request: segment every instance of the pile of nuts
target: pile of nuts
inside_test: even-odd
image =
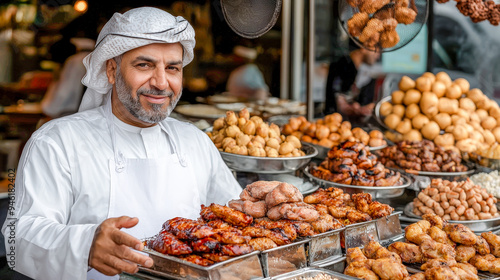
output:
[[[461,182],[452,182],[440,179],[432,179],[430,186],[420,192],[413,202],[413,213],[419,216],[432,213],[441,217],[445,220],[480,220],[489,219],[499,216],[496,205],[497,200],[493,195],[489,194],[486,190],[475,184],[469,179]]]
[[[233,111],[226,111],[226,117],[218,118],[214,123],[212,132],[207,133],[218,149],[224,152],[242,155],[261,157],[295,157],[304,156],[305,154],[301,149],[302,145],[299,139],[293,135],[286,137],[280,133],[280,128],[275,124],[267,124],[260,117],[256,116],[250,117],[248,110],[245,108],[239,112],[238,118]]]

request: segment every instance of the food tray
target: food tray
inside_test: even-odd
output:
[[[495,218],[482,220],[465,220],[461,221],[452,220],[448,220],[449,223],[459,223],[464,225],[468,227],[476,233],[491,231],[496,230],[500,225],[500,216]],[[404,209],[404,214],[408,217],[420,220],[423,218],[413,213],[413,202],[409,202]]]
[[[384,217],[374,220],[348,225],[342,233],[343,235],[344,245],[345,249],[363,246],[370,241],[382,242],[398,236],[402,233],[399,217],[402,213],[401,211],[397,211],[386,217]]]
[[[463,159],[477,165],[479,170],[481,168],[479,167],[487,168],[493,170],[500,170],[500,159],[496,159],[484,157],[475,153],[472,153],[462,152],[462,157]]]
[[[258,180],[262,180],[267,181],[276,181],[285,182],[291,184],[297,188],[304,196],[312,193],[316,191],[320,187],[316,184],[314,184],[305,178],[295,176],[291,174],[263,174],[258,176]],[[257,180],[253,180],[253,181],[248,183],[252,183]]]
[[[372,187],[349,185],[342,184],[329,181],[318,178],[309,173],[309,166],[305,168],[304,173],[314,182],[318,184],[322,187],[334,187],[342,189],[345,192],[349,194],[359,193],[362,192],[371,194],[373,199],[375,200],[379,198],[393,198],[401,196],[404,192],[406,188],[412,184],[412,180],[407,176],[401,173],[401,177],[403,180],[403,184],[398,186],[378,187]]]
[[[304,144],[301,149],[307,155],[298,157],[277,157],[279,158],[262,157],[246,156],[223,152],[220,153],[227,166],[234,171],[258,173],[288,173],[296,171],[308,163],[309,163],[312,158],[317,155],[317,151],[312,145]]]
[[[328,157],[328,153],[330,149],[326,147],[319,145],[314,144],[306,142],[302,142],[303,145],[305,143],[311,145],[318,150],[318,154],[313,158],[315,158],[323,160]],[[388,146],[386,145],[381,145],[383,146],[373,147],[369,147],[369,151],[371,152],[379,150],[384,148]]]
[[[168,279],[191,279],[214,280],[239,279],[263,279],[263,273],[259,258],[259,251],[255,251],[251,253],[229,259],[229,260],[217,263],[208,267],[205,267],[182,260],[179,258],[157,252],[146,247],[144,250],[154,260],[154,265],[151,269],[139,267],[140,270],[153,275],[164,277]],[[240,273],[244,270],[244,274]]]
[[[309,242],[309,238],[292,243],[267,250],[261,251],[260,256],[262,267],[265,277],[272,277],[293,271],[303,268],[307,266],[307,261],[305,245]],[[246,269],[242,269],[245,273],[246,275]]]
[[[342,255],[342,251],[340,241],[340,232],[344,230],[344,228],[340,228],[338,229],[319,234],[309,237],[310,241],[309,240],[307,248],[308,256],[308,260],[309,266],[316,263],[329,262],[333,259],[340,257]]]
[[[404,170],[396,168],[390,168],[392,169],[399,172],[403,174],[404,173],[409,175],[410,176],[416,176],[415,179],[418,179],[419,176],[422,176],[427,177],[433,179],[433,178],[446,180],[451,181],[458,181],[465,180],[477,171],[469,164],[466,164],[469,169],[470,170],[459,172],[432,172],[428,171]]]
[[[479,279],[484,280],[493,280],[500,279],[500,275],[499,274],[495,274],[488,272],[478,270],[477,272]],[[422,264],[410,264],[404,263],[404,264],[407,268],[408,272],[409,272],[412,274],[423,272],[420,268]]]
[[[308,267],[276,277],[269,278],[269,279],[276,280],[298,280],[303,279],[300,277],[313,277],[319,274],[323,274],[331,276],[340,280],[356,280],[358,279],[347,275],[329,270],[321,268],[316,268]]]

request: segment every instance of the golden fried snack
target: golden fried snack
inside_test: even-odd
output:
[[[399,22],[397,23],[402,23],[407,25],[412,23],[414,22],[417,15],[417,13],[413,10],[409,8],[405,7],[397,7],[395,10],[395,19]]]
[[[379,39],[380,45],[383,48],[389,48],[393,47],[398,44],[398,43],[400,40],[400,38],[398,34],[395,29],[391,29],[393,30],[390,30],[382,32]]]
[[[356,37],[360,35],[365,27],[369,20],[369,15],[366,13],[361,12],[353,15],[353,17],[347,21],[348,30],[351,35]]]
[[[358,7],[361,12],[366,12],[364,13],[370,14],[374,13],[383,7],[391,1],[389,0],[364,0],[359,3]]]

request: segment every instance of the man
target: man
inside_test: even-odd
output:
[[[167,118],[181,96],[183,67],[193,59],[194,30],[186,20],[155,8],[137,8],[122,14],[116,13],[103,28],[98,38],[95,50],[84,59],[87,73],[82,82],[88,87],[81,104],[79,113],[51,121],[34,133],[23,151],[16,178],[14,211],[10,212],[3,227],[7,251],[12,252],[11,267],[27,276],[38,279],[107,279],[104,275],[116,275],[122,272],[135,273],[139,266],[152,267],[152,259],[134,250],[143,250],[141,239],[157,234],[166,220],[178,216],[189,218],[199,218],[200,205],[214,202],[223,204],[239,195],[241,189],[208,137],[192,125]]]
[[[327,81],[326,89],[325,110],[325,114],[330,114],[334,112],[339,112],[347,117],[363,117],[371,115],[374,105],[375,80],[370,75],[366,73],[367,68],[374,65],[380,57],[380,52],[371,51],[363,48],[359,48],[351,39],[349,45],[350,51],[349,55],[340,57],[337,61],[330,64]],[[351,98],[353,102],[346,100]]]

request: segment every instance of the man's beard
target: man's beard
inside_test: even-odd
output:
[[[154,124],[162,121],[168,117],[175,107],[182,94],[182,89],[176,98],[175,95],[172,91],[168,92],[164,90],[148,89],[138,88],[136,99],[132,95],[132,89],[125,81],[122,76],[119,69],[117,69],[116,82],[116,89],[118,98],[129,112],[135,117],[140,120],[149,123]],[[162,108],[164,104],[158,104],[150,103],[149,105],[151,109],[147,110],[142,106],[139,99],[142,94],[161,96],[167,96],[170,100],[168,107],[164,109]]]

